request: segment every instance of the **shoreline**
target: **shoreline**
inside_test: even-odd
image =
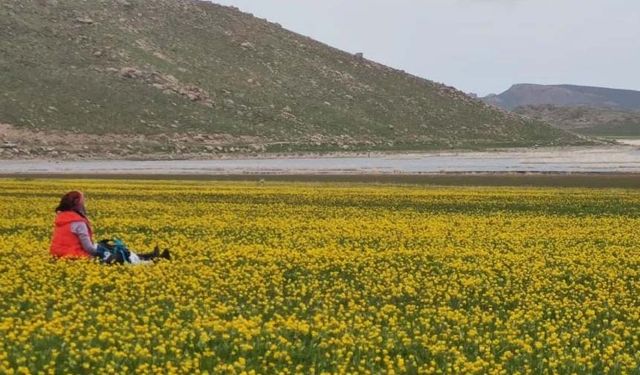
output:
[[[0,179],[12,179],[22,181],[53,179],[58,180],[116,180],[210,182],[253,182],[259,185],[270,183],[292,183],[387,184],[404,185],[485,187],[547,187],[640,189],[640,173],[582,172],[578,173],[572,172],[471,172],[450,172],[446,173],[412,174],[295,174],[221,174],[217,175],[189,174],[121,174],[117,173],[105,174],[4,174],[0,173]]]
[[[551,152],[576,151],[594,149],[637,149],[640,144],[640,140],[636,143],[628,143],[602,144],[587,146],[557,146],[535,147],[502,147],[479,149],[459,149],[413,150],[403,150],[348,151],[310,152],[266,152],[244,153],[195,153],[173,154],[132,154],[123,156],[111,155],[80,156],[72,154],[51,158],[27,157],[0,157],[0,162],[24,162],[28,161],[60,163],[67,162],[101,162],[105,161],[122,162],[185,161],[251,160],[278,160],[301,159],[328,159],[351,158],[381,158],[406,157],[430,155],[438,156],[447,155],[492,154],[539,152]]]
[[[35,179],[40,178],[176,180],[210,180],[342,182],[393,183],[456,185],[519,186],[572,186],[640,188],[640,147],[628,145],[603,146],[500,149],[488,151],[466,151],[408,152],[334,153],[320,156],[311,154],[281,156],[272,154],[255,157],[245,154],[243,158],[231,157],[216,159],[144,160],[0,160],[0,178]]]
[[[346,153],[336,153],[319,155],[309,154],[276,154],[229,156],[222,158],[146,159],[142,160],[84,159],[75,160],[43,159],[10,159],[0,160],[0,174],[34,173],[57,174],[112,174],[167,174],[171,175],[190,174],[371,174],[415,174],[461,172],[478,173],[509,172],[635,172],[640,173],[640,147],[627,145],[587,147],[522,148],[481,151],[396,152]]]

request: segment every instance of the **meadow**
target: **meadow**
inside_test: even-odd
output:
[[[640,373],[640,190],[616,189],[402,186],[346,183],[224,182],[0,179],[0,374],[72,373],[79,374],[302,373],[422,373],[509,374],[513,373],[608,374]],[[106,266],[90,261],[54,261],[47,254],[55,208],[62,193],[77,189],[84,191],[97,238],[119,237],[135,250],[147,251],[156,244],[172,249],[175,259],[148,266]]]

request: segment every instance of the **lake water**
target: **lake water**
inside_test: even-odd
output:
[[[0,161],[0,174],[172,174],[195,175],[252,174],[419,174],[453,172],[640,172],[640,147],[633,145],[613,146],[525,149],[485,152],[445,152],[398,154],[379,154],[369,157],[319,157],[242,159],[148,161],[84,161],[4,160]]]

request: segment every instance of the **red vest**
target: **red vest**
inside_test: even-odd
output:
[[[90,222],[84,217],[73,211],[66,211],[57,213],[55,220],[55,225],[50,250],[51,256],[63,258],[87,258],[91,255],[83,249],[79,238],[75,233],[71,232],[71,223],[80,221],[85,223],[87,226],[91,240],[93,241],[93,236]]]

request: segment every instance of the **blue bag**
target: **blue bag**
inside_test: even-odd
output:
[[[131,253],[127,247],[122,240],[118,239],[111,239],[109,240],[103,240],[98,243],[98,254],[102,262],[110,264],[116,263],[121,264],[127,263],[131,263],[130,257]]]

